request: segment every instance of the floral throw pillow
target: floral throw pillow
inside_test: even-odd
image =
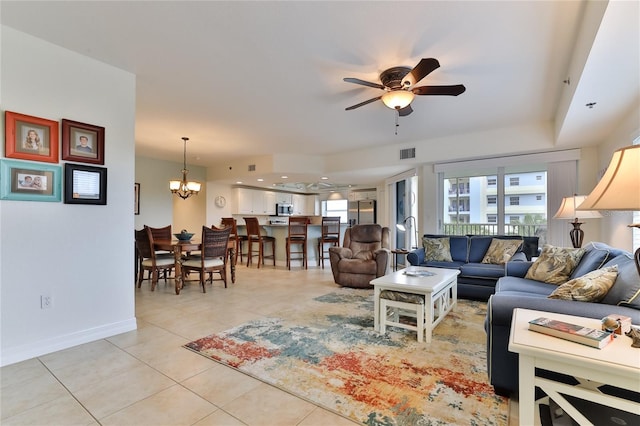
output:
[[[552,284],[562,284],[568,281],[572,272],[576,267],[585,252],[584,248],[578,249],[558,247],[549,245],[545,245],[539,257],[532,265],[527,272],[525,278],[544,282]]]
[[[548,298],[588,302],[600,302],[606,295],[614,284],[618,274],[617,264],[612,266],[598,269],[588,273],[581,277],[571,280],[566,283],[561,285],[548,296]]]
[[[502,265],[508,262],[521,245],[523,241],[515,239],[499,239],[493,238],[489,247],[481,263]]]
[[[442,238],[423,238],[423,244],[425,251],[425,261],[439,261],[452,262],[452,259],[450,251],[450,240],[447,236]]]

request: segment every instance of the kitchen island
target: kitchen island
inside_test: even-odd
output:
[[[283,221],[286,223],[270,223],[269,217],[259,218],[263,230],[266,235],[275,237],[276,261],[276,265],[286,267],[286,238],[288,234],[288,217],[283,217],[271,218],[275,221]],[[307,260],[309,266],[317,265],[319,257],[317,246],[318,240],[321,235],[322,220],[322,216],[307,216],[310,220],[307,230]],[[236,217],[238,232],[241,235],[246,235],[246,227],[242,217]],[[301,260],[294,259],[302,255],[295,254],[291,265],[292,269],[299,268],[302,264]],[[341,223],[340,230],[340,244],[341,246],[344,238],[344,233],[348,226],[348,223]],[[247,245],[245,241],[243,248],[245,254],[247,251]],[[325,261],[325,267],[329,265],[328,258]],[[264,249],[271,250],[268,244]],[[257,249],[257,244],[253,249]],[[269,265],[268,261],[265,266]],[[246,265],[246,257],[244,261]]]

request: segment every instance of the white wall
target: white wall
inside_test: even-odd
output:
[[[183,228],[200,235],[202,225],[207,225],[205,212],[207,208],[206,168],[187,164],[189,172],[188,178],[203,183],[201,193],[184,200],[169,191],[169,180],[181,178],[182,162],[172,162],[137,156],[135,160],[135,176],[136,182],[140,183],[140,214],[135,216],[135,229],[141,229],[146,225],[153,227],[162,227],[171,224],[173,232],[180,232]]]
[[[596,176],[600,177],[608,165],[615,150],[632,145],[634,139],[638,137],[640,133],[640,106],[637,105],[630,113],[616,128],[613,134],[609,136],[605,142],[598,147],[598,168]],[[633,222],[633,216],[632,212],[622,211],[602,211],[604,218],[600,220],[602,241],[610,245],[630,251],[632,251],[633,243],[632,230],[627,226]],[[590,193],[597,183],[597,179],[593,179],[591,187],[586,188],[586,194]]]
[[[0,201],[0,244],[1,364],[5,365],[68,347],[131,330],[136,329],[133,274],[133,219],[135,76],[6,27],[1,26],[0,98],[3,118],[7,110],[58,121],[63,118],[105,127],[105,166],[108,170],[107,206],[67,205],[60,202]],[[40,309],[41,294],[49,294],[53,300],[51,309]]]

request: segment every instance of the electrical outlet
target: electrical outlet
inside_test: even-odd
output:
[[[52,297],[49,295],[41,295],[41,309],[47,309],[51,308],[52,304]]]

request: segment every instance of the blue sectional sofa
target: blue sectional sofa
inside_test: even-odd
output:
[[[482,235],[453,236],[447,235],[425,234],[422,238],[449,238],[451,261],[441,261],[425,260],[425,251],[424,247],[411,251],[407,256],[407,260],[411,265],[457,269],[461,270],[458,279],[458,297],[469,299],[487,300],[494,292],[496,283],[498,279],[505,276],[505,265],[481,263],[493,239],[522,240],[522,245],[512,259],[529,260],[538,253],[538,237],[529,237],[497,235],[490,236]]]
[[[533,262],[525,261],[509,262],[506,267],[506,275],[497,281],[495,292],[489,299],[485,323],[485,328],[487,335],[487,358],[489,378],[497,393],[507,396],[518,391],[518,355],[508,351],[508,346],[513,308],[521,308],[600,319],[611,314],[625,315],[631,318],[633,324],[640,324],[640,276],[631,253],[600,243],[590,243],[585,246],[585,252],[568,279],[574,279],[597,269],[617,265],[618,274],[614,284],[599,303],[570,300],[563,300],[546,298],[559,286],[524,278]]]

